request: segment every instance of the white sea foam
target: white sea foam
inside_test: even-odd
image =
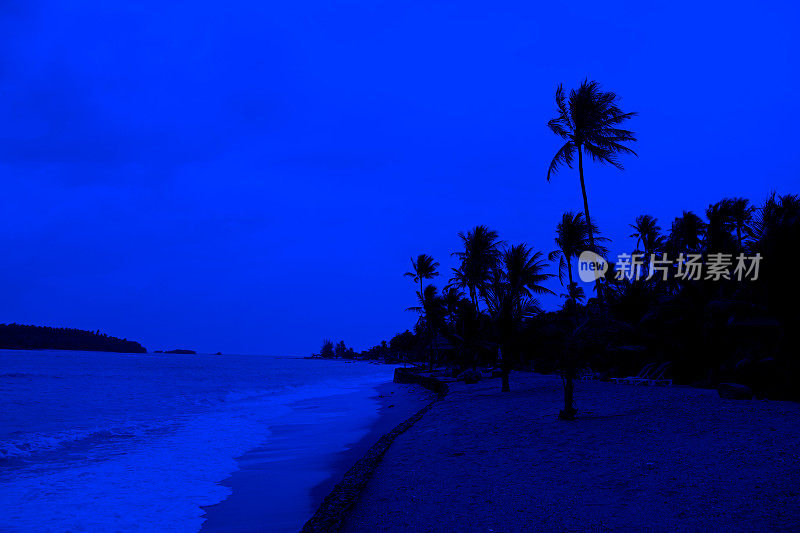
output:
[[[108,427],[74,428],[62,431],[12,432],[3,435],[5,455],[24,462],[0,468],[0,531],[198,531],[204,519],[201,507],[222,501],[230,490],[218,484],[237,469],[236,457],[268,441],[270,423],[291,411],[291,405],[299,400],[324,397],[374,385],[391,377],[388,370],[374,367],[354,372],[355,365],[341,365],[315,376],[302,376],[289,386],[276,382],[265,388],[257,388],[258,380],[229,378],[226,387],[207,388],[205,383],[215,383],[214,376],[199,370],[196,380],[204,383],[199,394],[195,387],[160,378],[157,384],[144,387],[130,385],[137,396],[146,395],[146,400],[130,398],[118,392],[111,400],[125,403],[128,424],[121,423],[117,411],[107,418]],[[60,401],[75,404],[69,412],[74,421],[80,418],[83,398],[62,397]],[[284,362],[283,367],[297,364],[297,372],[318,371],[302,362]],[[11,429],[22,426],[24,419],[17,419]],[[86,399],[92,410],[104,403],[93,403]],[[48,420],[44,428],[51,429],[56,424]],[[181,409],[173,409],[169,402],[176,402]],[[161,387],[175,388],[166,394]],[[82,413],[100,419],[98,414]],[[322,366],[326,362],[310,362]]]

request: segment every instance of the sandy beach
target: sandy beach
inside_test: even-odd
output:
[[[344,532],[406,531],[581,531],[586,530],[787,531],[800,529],[800,405],[789,402],[720,400],[716,391],[681,387],[659,388],[588,381],[577,383],[576,402],[580,419],[570,423],[556,420],[562,399],[559,377],[515,372],[511,378],[512,393],[501,393],[499,379],[486,380],[476,385],[450,384],[450,394],[394,442],[344,523]]]

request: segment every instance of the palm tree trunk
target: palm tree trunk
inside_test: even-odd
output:
[[[564,410],[559,414],[559,418],[563,420],[573,420],[575,413],[573,406],[574,388],[573,378],[571,364],[564,370],[566,374],[564,388]]]
[[[470,295],[475,309],[476,314],[479,314],[479,311],[477,299],[475,287],[471,286],[469,287],[470,291]]]
[[[584,206],[584,211],[587,223],[589,227],[589,232],[590,244],[594,249],[594,239],[591,222],[585,184],[582,163],[582,148],[579,144],[578,149],[578,158],[579,174]]]
[[[649,265],[648,258],[650,257],[646,248],[643,245],[643,257],[642,264],[640,268],[641,276],[643,278],[647,276],[649,271]]]
[[[510,372],[510,363],[507,358],[509,354],[505,353],[501,364],[502,372],[502,392],[510,392],[509,376]]]
[[[584,207],[585,218],[588,226],[590,243],[593,253],[595,248],[594,238],[590,215],[589,210],[588,201],[583,173],[582,156],[582,146],[578,145],[577,149],[578,153],[578,160],[580,183],[581,184]],[[599,278],[595,280],[595,287],[598,299],[601,303],[603,301],[601,285]]]
[[[571,258],[567,257],[568,269],[568,281],[569,279],[568,295],[571,286],[573,282],[573,277],[571,268]]]
[[[431,335],[431,340],[433,342],[432,329],[428,320],[427,319],[427,313],[425,309],[424,292],[423,284],[423,280],[422,276],[419,276],[420,282],[420,299],[425,319],[425,328]],[[433,369],[433,350],[429,350],[429,369]]]

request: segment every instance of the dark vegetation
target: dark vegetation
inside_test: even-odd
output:
[[[557,226],[551,262],[524,244],[508,246],[495,233],[480,225],[463,236],[464,252],[458,252],[461,262],[443,291],[430,284],[416,292],[419,305],[409,308],[419,316],[413,329],[356,355],[351,349],[335,349],[330,341],[323,348],[321,355],[397,362],[412,361],[449,366],[457,372],[472,367],[499,366],[505,376],[512,367],[572,375],[587,366],[603,377],[635,375],[647,363],[672,362],[672,377],[676,383],[712,387],[727,380],[752,386],[758,396],[779,399],[799,399],[800,361],[796,348],[800,339],[799,287],[793,276],[793,265],[800,265],[800,197],[794,195],[772,196],[756,209],[743,199],[728,199],[709,206],[705,220],[689,211],[674,219],[668,232],[662,232],[656,219],[644,215],[634,220],[631,253],[641,248],[657,256],[699,253],[705,258],[719,250],[732,255],[762,256],[758,279],[677,279],[678,262],[670,262],[666,281],[660,273],[649,278],[646,263],[639,279],[616,279],[617,266],[612,263],[600,287],[603,298],[586,298],[582,287],[570,278],[576,264],[576,250],[591,249],[584,217],[567,213]],[[562,279],[564,304],[558,311],[542,312],[535,296],[549,291],[540,284],[556,274]],[[417,258],[414,264],[434,264],[430,258]],[[736,222],[743,206],[746,213],[742,225]]]
[[[31,350],[38,349],[52,349],[86,351],[99,351],[129,353],[146,353],[146,349],[137,342],[110,336],[98,331],[94,332],[70,328],[56,328],[40,326],[12,324],[0,324],[0,348],[5,349]]]
[[[411,260],[412,270],[405,274],[415,282],[417,305],[408,309],[419,316],[414,328],[357,355],[326,340],[320,356],[421,362],[450,368],[454,376],[467,369],[490,366],[500,369],[503,390],[509,390],[509,372],[512,368],[561,373],[565,396],[562,418],[574,418],[573,381],[579,372],[588,370],[601,379],[636,375],[647,363],[668,364],[673,382],[713,388],[723,381],[751,386],[757,397],[800,400],[800,360],[797,349],[800,340],[800,285],[795,279],[800,260],[800,195],[772,195],[756,207],[744,198],[727,198],[709,206],[703,217],[686,210],[663,231],[656,218],[644,213],[633,221],[629,254],[644,256],[638,279],[619,276],[621,267],[610,262],[609,272],[594,285],[580,286],[574,278],[579,254],[587,249],[607,258],[609,242],[590,218],[583,168],[583,156],[621,168],[618,155],[634,152],[624,144],[635,140],[633,133],[619,126],[635,114],[620,111],[616,94],[602,91],[595,82],[585,82],[567,97],[560,86],[556,93],[557,117],[547,124],[564,142],[551,163],[547,180],[563,166],[572,167],[576,159],[583,196],[583,213],[565,213],[555,228],[553,245],[546,256],[524,243],[509,245],[485,225],[459,234],[463,248],[452,254],[460,260],[443,290],[425,282],[438,276],[439,263],[425,253]],[[731,254],[730,279],[715,279],[680,277],[685,265],[677,259],[699,253],[704,266],[717,254]],[[535,296],[550,292],[541,283],[557,275],[563,288],[563,306],[557,311],[543,312]],[[738,256],[761,256],[759,273],[739,280],[734,272]],[[658,274],[649,264],[651,255],[667,258]],[[586,291],[597,295],[587,299]]]

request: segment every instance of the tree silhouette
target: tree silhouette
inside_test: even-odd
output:
[[[445,317],[447,313],[444,300],[438,294],[435,285],[426,285],[423,290],[417,292],[417,297],[420,304],[421,305],[407,308],[406,311],[410,311],[418,313],[419,317],[417,325],[418,329],[427,333],[427,336],[433,339],[446,326]],[[431,354],[430,362],[430,366],[433,367],[433,354]]]
[[[466,233],[459,232],[458,236],[462,241],[464,250],[453,254],[461,260],[460,266],[453,269],[453,276],[450,280],[450,286],[468,290],[476,312],[479,312],[478,295],[484,292],[491,275],[492,270],[495,266],[500,254],[500,247],[503,243],[499,239],[497,232],[490,229],[483,225],[479,225]]]
[[[596,225],[588,224],[582,213],[565,212],[556,228],[556,235],[555,242],[558,248],[550,253],[548,257],[550,261],[558,260],[558,272],[559,280],[564,286],[564,276],[568,279],[568,287],[573,284],[572,267],[572,260],[576,258],[584,251],[588,250],[601,255],[607,254],[607,249],[598,243],[609,240],[599,236],[599,230]],[[596,236],[593,240],[592,235]]]
[[[729,203],[729,208],[736,232],[738,250],[743,250],[743,235],[746,235],[750,230],[750,224],[752,220],[755,209],[746,198],[734,198],[725,200]]]
[[[323,342],[320,353],[321,356],[327,358],[332,358],[334,355],[334,343],[329,339],[324,339]]]
[[[426,254],[420,254],[415,261],[412,257],[411,259],[412,267],[412,271],[404,273],[404,276],[411,278],[420,285],[420,290],[419,294],[424,294],[423,285],[423,280],[432,279],[439,275],[437,269],[440,265],[432,257]]]
[[[651,255],[659,251],[664,246],[664,237],[659,233],[661,229],[657,223],[657,219],[649,215],[645,214],[636,217],[635,223],[629,226],[636,231],[630,237],[636,238],[636,249],[633,253],[641,253],[644,257],[643,267],[646,273],[648,267],[648,261]]]
[[[503,356],[501,361],[502,375],[502,391],[506,392],[510,391],[509,374],[512,366],[518,357],[519,332],[524,321],[541,312],[538,301],[532,295],[553,294],[550,290],[540,285],[553,275],[542,272],[547,265],[540,252],[533,252],[524,243],[504,249],[500,259],[492,270],[490,283],[485,286],[484,297],[488,310],[494,324]]]
[[[584,205],[584,212],[588,225],[592,228],[583,170],[583,151],[592,156],[592,160],[624,169],[617,156],[622,153],[637,154],[624,143],[636,141],[633,132],[619,127],[625,121],[637,115],[635,112],[624,113],[617,105],[619,98],[615,93],[602,91],[598,82],[586,79],[577,90],[571,90],[567,99],[562,84],[557,88],[555,98],[558,110],[557,116],[548,122],[549,128],[566,142],[558,151],[552,160],[547,173],[547,181],[564,163],[571,169],[576,152],[578,157],[578,167]],[[594,245],[594,236],[590,230],[589,242]]]
[[[683,252],[694,253],[699,251],[705,233],[706,225],[700,217],[691,211],[683,211],[682,216],[676,217],[671,226],[670,234],[668,238],[668,243],[672,253],[677,254]]]
[[[733,217],[732,206],[731,202],[727,200],[723,200],[709,206],[706,210],[706,217],[709,221],[705,224],[704,239],[704,245],[707,253],[728,252],[732,252],[736,245],[733,235],[735,224]]]

